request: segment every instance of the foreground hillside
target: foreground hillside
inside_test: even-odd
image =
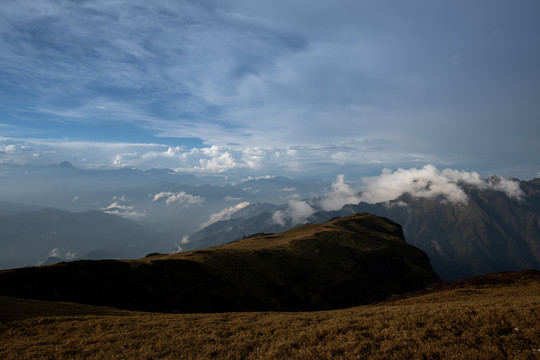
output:
[[[357,214],[348,217],[335,219],[323,224],[310,224],[279,234],[261,234],[215,248],[167,255],[156,255],[133,261],[79,261],[0,272],[0,295],[111,306],[133,310],[175,312],[212,312],[270,310],[289,311],[334,309],[369,303],[392,295],[423,288],[439,280],[424,252],[406,243],[400,226],[390,220],[367,214]]]
[[[102,359],[106,358],[171,359],[287,359],[328,359],[332,358],[353,359],[538,359],[540,355],[540,271],[496,274],[454,283],[440,283],[427,290],[395,300],[342,310],[294,313],[290,312],[269,312],[202,314],[164,314],[133,312],[78,304],[58,303],[0,297],[0,357],[6,359],[38,358],[43,359]]]

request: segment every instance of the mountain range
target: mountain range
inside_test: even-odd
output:
[[[239,178],[215,177],[202,179],[167,169],[142,170],[127,168],[111,170],[79,169],[66,162],[51,166],[21,166],[0,164],[0,269],[77,259],[110,257],[119,258],[139,257],[151,252],[169,252],[201,249],[227,243],[261,232],[276,233],[307,223],[320,223],[336,217],[362,212],[367,212],[386,217],[402,225],[407,240],[427,253],[435,269],[444,280],[452,280],[501,271],[540,269],[540,178],[527,181],[494,176],[483,180],[475,173],[447,169],[440,171],[430,165],[420,169],[398,170],[362,180],[363,186],[351,187],[340,175],[333,184],[317,181],[302,181],[275,176]],[[107,231],[103,231],[102,218],[105,222]]]
[[[437,273],[445,280],[452,280],[503,271],[534,269],[540,269],[540,178],[527,181],[512,180],[518,183],[522,193],[521,197],[510,197],[504,192],[467,185],[460,186],[467,198],[466,202],[454,203],[440,197],[419,197],[406,193],[390,201],[375,203],[360,202],[356,204],[347,204],[337,211],[317,211],[305,218],[305,222],[318,223],[323,222],[335,217],[344,216],[360,212],[367,212],[388,218],[402,225],[405,236],[410,243],[422,249],[428,254]],[[192,249],[213,246],[235,240],[255,232],[274,232],[296,226],[290,222],[283,224],[276,222],[274,214],[285,207],[276,206],[249,218],[235,218],[217,222],[189,236],[190,242],[183,247]]]
[[[228,218],[247,204],[286,202],[288,196],[293,193],[305,197],[322,192],[329,183],[317,181],[302,182],[277,176],[265,176],[257,178],[246,178],[214,176],[201,179],[191,174],[179,173],[169,169],[158,169],[142,170],[131,168],[105,169],[78,169],[68,162],[47,166],[13,165],[0,163],[0,217],[8,216],[40,209],[56,209],[79,213],[90,211],[101,211],[133,221],[160,236],[170,239],[174,244],[165,249],[157,245],[154,251],[173,251],[182,238],[215,221]],[[18,239],[11,232],[10,237],[19,247],[26,247],[24,239]],[[65,250],[71,252],[79,252],[79,246],[74,237],[73,246]],[[17,263],[12,261],[9,266],[35,265],[26,261]],[[8,233],[0,226],[0,240]],[[45,260],[50,249],[41,254],[41,261]],[[0,262],[0,268],[8,266]],[[51,248],[62,248],[59,244]]]
[[[0,244],[2,251],[0,255],[1,268],[19,267],[25,264],[29,266],[45,262],[55,262],[85,258],[93,259],[106,258],[135,258],[143,256],[149,252],[156,251],[172,250],[173,246],[162,234],[153,231],[133,221],[100,211],[73,212],[55,209],[37,209],[0,217],[0,227],[1,231]]]

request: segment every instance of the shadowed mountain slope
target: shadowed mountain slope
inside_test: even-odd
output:
[[[445,280],[456,280],[489,273],[507,271],[521,271],[529,269],[540,269],[540,178],[527,181],[519,181],[519,186],[523,193],[522,198],[509,197],[503,192],[464,185],[460,186],[468,200],[466,204],[462,203],[454,204],[442,198],[431,198],[415,197],[406,193],[394,200],[372,204],[364,202],[346,205],[342,209],[334,211],[318,211],[306,220],[318,224],[334,217],[348,216],[355,213],[366,212],[388,218],[402,225],[406,237],[411,244],[425,251],[429,257],[436,272]],[[224,220],[213,224],[189,236],[190,243],[185,246],[194,249],[229,242],[255,232],[274,232],[284,228],[273,220],[273,212],[269,211],[250,218]]]
[[[407,237],[412,244],[426,251],[436,271],[443,279],[456,280],[489,273],[505,271],[520,271],[530,269],[540,269],[540,179],[529,181],[521,181],[520,185],[525,195],[522,200],[513,199],[500,192],[478,190],[474,187],[463,187],[469,199],[467,205],[454,205],[433,199],[414,198],[405,195],[387,204],[370,204],[362,203],[345,207],[339,212],[325,216],[344,216],[348,213],[354,213],[364,211],[389,218],[401,224]]]
[[[322,224],[310,224],[278,234],[260,234],[215,248],[167,255],[155,255],[133,261],[79,261],[39,267],[17,269],[0,272],[0,295],[113,306],[127,309],[180,312],[205,312],[271,310],[287,310],[292,311],[340,308],[369,303],[391,295],[423,288],[440,279],[431,267],[428,258],[424,252],[405,242],[401,227],[390,220],[367,214],[357,214],[343,218],[338,218]]]

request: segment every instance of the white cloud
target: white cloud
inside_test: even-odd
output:
[[[10,145],[5,145],[0,147],[3,151],[9,152],[13,152],[17,150],[16,146],[13,144],[8,144]]]
[[[133,153],[128,153],[116,154],[113,160],[112,166],[113,165],[117,167],[125,167],[134,166],[137,162],[138,157],[139,157],[137,152],[131,152]]]
[[[217,146],[214,145],[208,148],[201,148],[200,151],[201,152],[205,155],[209,156],[210,157],[215,157],[220,155],[220,148]]]
[[[0,158],[0,162],[7,163],[42,165],[56,164],[66,160],[78,168],[93,169],[132,167],[144,170],[152,168],[170,168],[177,172],[192,173],[198,175],[228,173],[234,173],[244,181],[274,178],[269,173],[294,177],[298,172],[303,175],[314,174],[318,177],[323,176],[333,176],[339,171],[336,167],[342,166],[342,160],[333,159],[332,155],[339,150],[350,154],[346,169],[360,169],[350,165],[369,165],[372,160],[370,153],[381,150],[381,145],[373,144],[365,140],[348,142],[337,145],[300,146],[280,148],[263,148],[237,145],[186,148],[181,146],[171,146],[160,144],[85,142],[31,139],[19,140],[0,137],[0,145],[16,151],[5,152]],[[253,158],[245,155],[250,154],[257,157],[257,166],[253,162]],[[11,146],[15,142],[15,147]]]
[[[325,194],[311,204],[300,200],[290,200],[284,210],[275,211],[272,216],[272,221],[282,226],[304,223],[319,208],[326,211],[338,210],[347,204],[357,204],[363,201],[369,203],[386,203],[397,198],[406,192],[414,197],[425,198],[439,198],[450,203],[466,205],[469,199],[462,187],[467,185],[479,188],[477,189],[503,192],[509,197],[521,200],[523,193],[517,181],[508,180],[500,176],[493,176],[488,179],[482,179],[478,173],[450,169],[438,170],[434,165],[427,165],[422,168],[400,169],[393,172],[387,169],[378,176],[362,178],[363,184],[356,189],[345,182],[345,178],[343,174],[338,175],[336,180],[331,186],[331,191]],[[408,206],[405,202],[401,201],[387,206]]]
[[[226,152],[209,159],[199,159],[200,166],[194,168],[201,171],[203,172],[219,173],[233,169],[239,166],[233,158],[230,153]]]
[[[170,192],[161,192],[153,196],[153,201],[155,202],[161,199],[165,199],[166,204],[169,205],[173,203],[184,204],[188,206],[192,205],[196,205],[201,203],[205,201],[206,198],[195,195],[187,194],[184,190],[176,193]]]
[[[187,235],[183,236],[180,242],[181,244],[185,244],[189,243],[189,237],[190,236]]]
[[[122,201],[122,202],[126,202],[126,196],[123,194],[124,195],[116,196],[117,195],[113,196],[113,200]]]
[[[146,153],[141,156],[141,159],[145,160],[148,159],[153,159],[161,157],[169,158],[176,157],[181,157],[183,156],[185,152],[185,148],[183,147],[177,146],[175,147],[168,147],[167,150],[163,151],[151,151]]]
[[[201,228],[203,228],[212,224],[218,221],[223,220],[229,219],[234,213],[244,208],[251,204],[248,202],[241,202],[234,206],[226,208],[221,211],[217,213],[211,214],[209,220],[201,224]]]
[[[452,204],[467,204],[468,198],[461,185],[472,185],[484,190],[500,191],[505,193],[510,197],[520,199],[523,194],[517,182],[499,177],[483,180],[478,173],[450,169],[438,170],[434,165],[427,165],[422,168],[400,169],[393,172],[385,169],[380,176],[363,178],[361,200],[370,203],[386,202],[397,198],[402,194],[407,193],[414,197],[427,198],[441,197]]]
[[[520,187],[519,181],[508,180],[501,176],[493,176],[486,180],[483,184],[477,186],[481,187],[480,188],[503,192],[507,194],[507,196],[512,197],[519,200],[523,198],[524,194]]]
[[[72,260],[77,256],[77,252],[72,252],[63,248],[54,248],[49,252],[48,257],[55,257],[64,260]]]
[[[279,210],[274,212],[272,216],[272,221],[277,224],[284,226],[289,222],[293,225],[305,223],[307,220],[315,211],[313,207],[305,201],[292,199],[288,202],[286,210]]]
[[[243,199],[239,197],[226,196],[225,198],[224,196],[224,201],[239,201]]]
[[[187,235],[183,236],[179,243],[176,244],[173,251],[175,253],[183,251],[182,245],[188,244],[189,242],[189,237],[190,236]]]
[[[335,182],[331,186],[332,191],[329,193],[324,195],[320,201],[319,204],[323,210],[328,211],[337,210],[341,209],[344,205],[349,204],[356,204],[360,202],[361,198],[358,191],[352,188],[347,184],[345,182],[345,177],[343,174],[339,174]]]
[[[292,220],[292,222],[296,224],[305,222],[308,217],[314,213],[314,209],[307,202],[299,200],[291,200],[288,202],[289,210],[289,214]]]
[[[287,214],[285,211],[281,210],[276,210],[272,215],[272,221],[276,224],[280,225],[281,226],[285,226],[287,223],[288,219]]]
[[[142,218],[146,216],[146,212],[139,212],[135,211],[134,206],[130,205],[120,204],[126,201],[124,194],[120,197],[114,196],[113,199],[114,201],[109,205],[100,210],[106,213],[117,215],[127,219],[136,220]]]
[[[249,176],[242,179],[241,182],[245,182],[253,180],[270,179],[272,179],[276,176],[270,175],[265,175],[261,176]]]

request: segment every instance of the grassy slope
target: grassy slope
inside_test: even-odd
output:
[[[430,290],[404,296],[400,299],[342,310],[297,313],[285,312],[224,313],[214,314],[164,314],[133,312],[84,305],[55,303],[0,297],[0,358],[7,359],[37,358],[44,359],[81,358],[96,359],[159,359],[207,359],[212,358],[235,359],[325,359],[332,358],[355,359],[359,358],[382,359],[536,359],[540,357],[540,272],[498,274],[450,284],[446,283],[436,285]]]
[[[422,288],[438,280],[425,253],[405,242],[399,225],[386,219],[367,214],[358,214],[324,223],[307,225],[280,234],[255,236],[219,247],[170,255],[160,255],[132,261],[83,261],[0,272],[0,294],[44,300],[66,301],[118,307],[134,310],[176,312],[212,312],[268,310],[319,310],[341,308],[373,302],[394,294]]]

